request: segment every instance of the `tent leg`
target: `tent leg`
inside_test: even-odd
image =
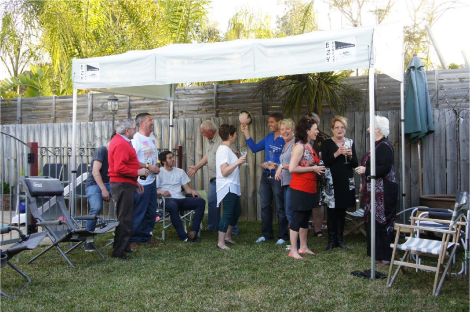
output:
[[[70,210],[71,216],[75,216],[75,198],[76,176],[76,143],[77,111],[77,89],[73,88],[73,115],[72,138],[72,144],[71,148],[72,152],[71,159],[71,191],[70,198],[72,199],[70,205]]]
[[[374,87],[375,89],[374,72],[374,66],[372,63],[369,68],[369,87],[370,129],[370,144],[371,184],[371,218],[370,216],[371,229],[371,280],[375,279],[375,262],[376,258],[375,251],[376,250],[375,245],[376,238],[375,235],[375,230],[376,226],[375,221],[375,204],[376,198],[375,189],[376,179],[375,181],[376,170],[375,135],[375,101],[374,103],[375,96]]]

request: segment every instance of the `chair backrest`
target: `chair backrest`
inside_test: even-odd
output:
[[[75,191],[77,196],[86,196],[86,178],[82,183],[76,186]],[[77,178],[84,174],[88,172],[88,164],[86,163],[82,163],[77,167],[77,171],[76,176]]]
[[[73,221],[66,207],[63,195],[64,189],[60,181],[49,177],[23,177],[19,180],[25,187],[27,197],[30,203],[30,210],[33,216],[38,222],[51,221],[62,221],[63,224],[57,225],[51,225],[45,226],[52,237],[51,239],[57,240],[68,232],[70,228],[75,228]]]
[[[454,209],[452,216],[452,225],[457,221],[459,220],[462,215],[466,214],[466,213],[469,208],[468,198],[468,194],[466,191],[462,191],[458,190],[456,195],[456,199]]]
[[[46,176],[61,180],[62,178],[63,180],[64,169],[64,165],[60,163],[46,163],[48,164],[44,164],[43,169],[43,173],[42,171],[43,176]]]

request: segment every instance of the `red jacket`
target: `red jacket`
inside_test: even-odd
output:
[[[137,172],[141,167],[134,149],[131,144],[118,134],[117,133],[111,141],[109,146],[108,157],[109,166],[108,173],[111,182],[124,182],[136,185],[138,173]]]

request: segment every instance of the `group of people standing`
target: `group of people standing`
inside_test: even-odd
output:
[[[356,154],[354,141],[346,137],[348,125],[346,117],[338,116],[331,120],[331,137],[319,130],[319,117],[314,113],[302,118],[295,124],[292,119],[284,119],[282,114],[274,113],[268,117],[269,134],[258,143],[253,140],[246,123],[242,123],[241,128],[247,146],[254,153],[265,150],[265,161],[261,164],[262,172],[259,189],[261,202],[262,236],[257,239],[256,244],[274,240],[272,206],[275,201],[278,224],[278,238],[275,244],[291,243],[290,257],[302,260],[302,254],[316,254],[307,247],[307,236],[310,219],[313,213],[314,236],[323,237],[322,227],[324,215],[323,207],[327,207],[328,242],[326,250],[337,248],[350,250],[344,243],[343,238],[346,210],[355,206],[356,198],[355,193],[354,172],[362,176],[361,192],[367,227],[367,234],[370,242],[370,221],[376,220],[377,259],[384,265],[391,259],[390,241],[393,237],[393,225],[398,192],[393,165],[393,147],[386,138],[389,132],[388,120],[384,117],[377,116],[375,122],[376,126],[377,184],[376,190],[377,210],[375,218],[370,217],[370,150],[359,162]],[[156,155],[156,141],[153,132],[153,120],[148,113],[137,115],[135,122],[131,119],[123,119],[116,123],[116,134],[107,146],[96,149],[87,184],[87,194],[90,204],[90,214],[100,213],[102,201],[115,200],[119,225],[116,231],[112,256],[123,259],[140,243],[159,243],[151,239],[155,223],[157,195],[167,197],[167,208],[180,240],[194,242],[200,241],[197,235],[204,213],[205,203],[198,193],[189,187],[190,178],[204,165],[208,165],[210,184],[208,203],[208,231],[218,232],[217,248],[230,249],[229,245],[235,243],[231,236],[238,233],[238,219],[242,211],[241,200],[240,166],[246,162],[246,154],[241,155],[231,147],[237,141],[237,126],[225,124],[218,127],[210,120],[201,123],[201,134],[208,139],[204,156],[197,165],[190,166],[187,173],[175,167],[174,156],[168,151]],[[179,210],[196,210],[192,229],[187,234],[180,225]],[[183,188],[192,198],[187,198],[180,193]],[[96,225],[89,223],[90,231]],[[85,248],[93,248],[90,243]]]
[[[253,153],[265,150],[265,162],[261,163],[262,171],[259,190],[261,203],[262,236],[256,240],[256,244],[274,239],[272,216],[272,203],[276,202],[276,212],[278,220],[278,239],[275,244],[283,244],[290,239],[291,249],[288,256],[302,260],[302,254],[316,254],[307,247],[307,237],[309,222],[313,213],[313,225],[316,237],[323,237],[322,226],[324,215],[323,206],[327,207],[328,242],[326,251],[339,248],[349,251],[343,240],[346,215],[347,209],[356,206],[356,190],[354,173],[360,174],[362,183],[360,190],[365,214],[368,242],[368,255],[370,255],[370,222],[374,219],[377,223],[376,240],[377,244],[376,259],[380,261],[378,265],[389,263],[391,256],[390,242],[393,238],[393,230],[398,192],[393,165],[393,147],[386,138],[389,132],[389,123],[386,117],[375,116],[375,128],[377,159],[376,186],[377,210],[375,218],[370,216],[370,151],[359,161],[356,154],[355,142],[346,136],[348,125],[346,117],[336,116],[331,121],[331,137],[319,131],[319,117],[314,113],[302,118],[295,124],[292,119],[283,119],[282,114],[276,113],[269,116],[268,123],[270,133],[258,143],[253,141],[246,124],[240,125],[247,145]],[[216,182],[217,203],[223,200],[224,216],[220,223],[218,248],[228,249],[226,244],[231,243],[231,230],[236,223],[240,214],[240,184],[238,167],[246,161],[246,156],[239,157],[230,148],[237,136],[235,125],[223,125],[218,129],[224,143],[218,149],[216,155]]]

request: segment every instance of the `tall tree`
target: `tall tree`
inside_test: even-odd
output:
[[[38,52],[39,48],[34,39],[37,36],[34,28],[34,22],[30,20],[29,12],[25,9],[22,1],[14,0],[16,1],[6,1],[0,4],[0,16],[1,20],[0,37],[0,61],[3,63],[11,77],[16,77],[24,71],[30,62],[38,59]]]
[[[392,8],[395,3],[395,0],[323,0],[327,3],[333,8],[339,11],[352,27],[359,27],[363,25],[363,13],[372,13],[375,17],[377,24],[380,24],[389,14]]]
[[[276,21],[278,37],[297,35],[313,31],[318,30],[318,26],[315,18],[314,5],[314,1],[294,0],[284,0],[283,4],[285,8],[285,12],[282,16],[278,16]]]
[[[448,10],[457,9],[467,4],[460,0],[437,1],[433,0],[407,0],[406,3],[411,23],[404,28],[405,58],[405,67],[409,62],[415,53],[421,57],[427,69],[432,69],[433,65],[430,56],[430,39],[425,27],[427,24],[431,28]]]
[[[271,27],[271,17],[261,11],[256,11],[246,6],[238,9],[236,13],[230,18],[227,31],[224,38],[228,41],[238,39],[266,39],[274,37],[274,33]]]

